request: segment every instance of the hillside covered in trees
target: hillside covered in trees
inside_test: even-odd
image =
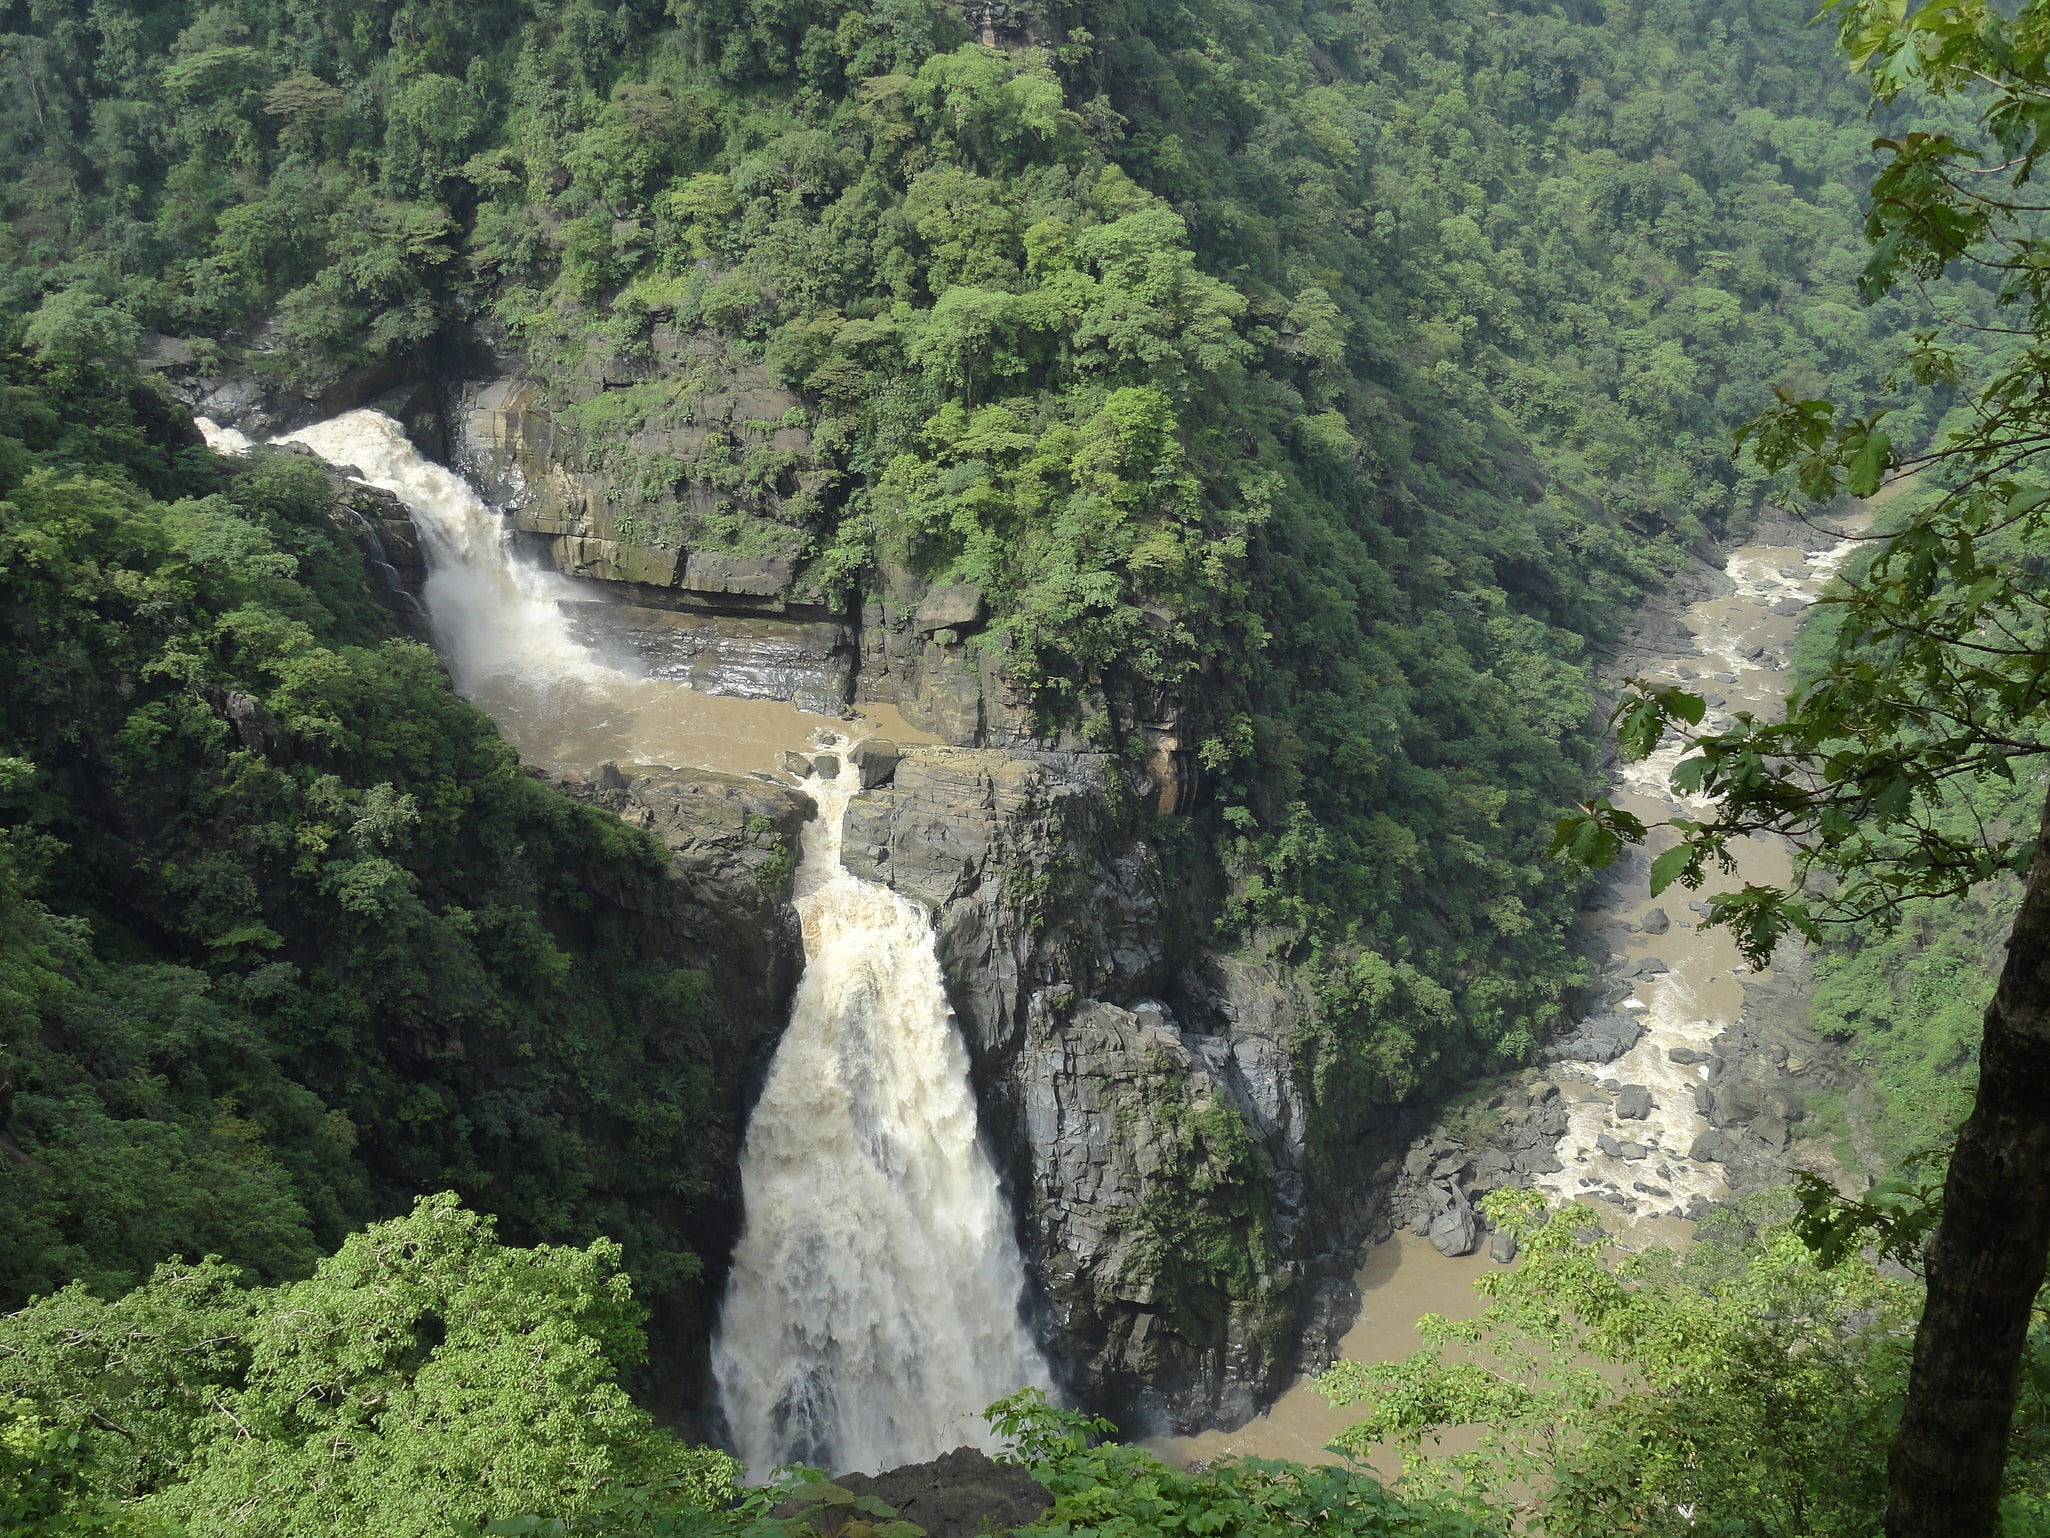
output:
[[[28,1532],[414,1533],[792,1531],[722,1460],[656,1429],[638,1297],[673,1296],[729,1236],[711,1181],[735,1059],[704,1017],[703,953],[677,945],[659,844],[538,782],[364,585],[327,470],[287,453],[228,461],[201,446],[177,380],[232,377],[314,401],[352,400],[495,348],[544,382],[623,366],[573,408],[623,527],[652,541],[796,553],[790,595],[846,607],[892,569],[988,595],[987,647],[1049,738],[1139,759],[1138,717],[1171,704],[1203,772],[1193,816],[1130,814],[1166,852],[1204,932],[1296,968],[1316,1006],[1296,1050],[1328,1138],[1532,1055],[1591,979],[1571,937],[1583,876],[1545,854],[1555,820],[1602,780],[1596,663],[1639,601],[1776,487],[1730,436],[1781,398],[1887,405],[1893,445],[1925,443],[2003,343],[1915,383],[1889,372],[1919,330],[1992,320],[1994,289],[1944,277],[1861,294],[1870,99],[1802,5],[1770,0],[1504,6],[1375,0],[780,3],[14,0],[0,10],[0,1016],[0,1302],[0,1393],[0,1518]],[[1531,1519],[1517,1492],[1541,1474],[1550,1531],[1871,1532],[1919,1284],[1856,1255],[1825,1268],[1767,1202],[1682,1263],[1612,1266],[1590,1234],[1504,1209],[1533,1254],[1501,1301],[1515,1330],[1614,1369],[1511,1392],[1433,1360],[1332,1388],[1376,1401],[1373,1438],[1487,1419],[1514,1445],[1395,1498],[1358,1473],[1169,1470],[1074,1413],[1018,1402],[999,1423],[1054,1499],[1047,1532],[1480,1532]],[[794,485],[766,440],[682,462],[629,441],[657,400],[632,373],[656,326],[719,336],[796,394],[818,469],[776,502],[683,507],[678,484]],[[1877,934],[1824,984],[1827,1006],[1921,1119],[1886,1152],[1950,1133],[1966,1104],[1928,1092],[1971,1054],[1942,951],[1903,965]],[[2040,1377],[2028,1376],[2008,1530],[2039,1521]],[[1971,124],[1955,101],[1886,106],[1879,123]],[[1960,956],[2006,923],[2001,891],[1961,921]]]
[[[1192,857],[1230,872],[1223,923],[1310,962],[1323,993],[1330,1100],[1381,1104],[1526,1055],[1580,975],[1562,937],[1574,894],[1540,855],[1551,817],[1590,788],[1590,654],[1688,545],[1744,516],[1763,483],[1732,461],[1727,433],[1786,387],[1872,397],[1915,304],[1857,304],[1858,189],[1867,161],[1863,95],[1795,4],[1593,9],[1221,5],[966,13],[935,3],[876,9],[616,6],[121,7],[6,13],[20,89],[3,108],[8,304],[68,347],[139,345],[303,390],[460,349],[479,326],[540,374],[645,346],[650,320],[719,330],[797,390],[825,471],[783,504],[788,530],[736,513],[691,538],[799,548],[798,590],[847,598],[880,563],[974,581],[993,596],[991,644],[1047,722],[1115,746],[1142,698],[1175,700],[1210,786]],[[625,443],[647,400],[631,385],[586,402],[579,417],[626,520],[675,518],[658,493],[683,473],[774,480],[774,450],[731,450],[718,468],[649,459]]]

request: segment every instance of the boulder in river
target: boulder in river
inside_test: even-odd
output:
[[[1447,1257],[1463,1256],[1472,1252],[1478,1244],[1480,1229],[1475,1213],[1463,1194],[1456,1187],[1440,1189],[1448,1200],[1444,1208],[1433,1217],[1426,1233],[1434,1248]]]
[[[1721,1131],[1710,1130],[1697,1136],[1690,1147],[1688,1157],[1698,1163],[1725,1162],[1729,1151],[1729,1141]]]
[[[1670,930],[1670,920],[1663,907],[1655,907],[1644,916],[1641,926],[1644,933],[1655,936],[1662,935]]]
[[[1542,1054],[1545,1061],[1608,1062],[1622,1056],[1635,1046],[1644,1034],[1643,1026],[1625,1014],[1612,1011],[1592,1016],[1578,1023],[1570,1033],[1549,1045]]]
[[[1507,1232],[1496,1232],[1491,1236],[1489,1250],[1490,1257],[1495,1263],[1505,1265],[1513,1263],[1518,1254],[1518,1241],[1515,1235]]]
[[[1653,1102],[1649,1089],[1642,1085],[1630,1084],[1622,1086],[1617,1098],[1617,1114],[1620,1119],[1641,1120],[1648,1118]]]

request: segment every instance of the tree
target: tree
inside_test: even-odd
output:
[[[1547,1214],[1541,1193],[1504,1189],[1484,1198],[1491,1222],[1523,1241],[1518,1268],[1488,1272],[1473,1284],[1489,1305],[1478,1318],[1457,1322],[1431,1315],[1419,1322],[1426,1348],[1396,1362],[1338,1362],[1316,1384],[1336,1405],[1364,1405],[1365,1417],[1333,1439],[1333,1448],[1364,1463],[1383,1442],[1402,1450],[1406,1493],[1453,1497],[1512,1531],[1533,1514],[1552,1538],[1632,1533],[1864,1538],[1882,1499],[1881,1455],[1905,1367],[1904,1329],[1916,1292],[1860,1258],[1825,1267],[1784,1224],[1753,1233],[1736,1212],[1721,1212],[1685,1257],[1657,1247],[1635,1255],[1613,1249],[1590,1210],[1573,1204]],[[1483,1424],[1487,1431],[1465,1452],[1426,1454],[1445,1428]]]
[[[1678,841],[1653,861],[1652,888],[1699,885],[1712,867],[1730,870],[1732,841],[1763,830],[1793,842],[1800,879],[1785,890],[1753,886],[1711,898],[1712,921],[1730,926],[1749,957],[1761,962],[1786,934],[1887,921],[1910,898],[1950,898],[2006,872],[2027,882],[1980,1047],[1980,1089],[1950,1161],[1940,1221],[1926,1254],[1928,1288],[1901,1425],[1891,1447],[1887,1531],[1896,1538],[1989,1534],[1996,1524],[2021,1360],[2050,1245],[2050,819],[2035,836],[1944,816],[1968,781],[2013,780],[2050,754],[2050,633],[2042,556],[2050,520],[2050,251],[2029,186],[2050,140],[2050,5],[2033,0],[2009,18],[1981,0],[1909,10],[1877,0],[1832,0],[1847,54],[1886,105],[1910,90],[1969,99],[1984,137],[1918,131],[1876,141],[1888,158],[1870,196],[1865,299],[1965,269],[1993,283],[2012,323],[1969,340],[1995,361],[1974,380],[1965,338],[1922,335],[1907,361],[1917,382],[1963,390],[1961,424],[1920,453],[1903,453],[1880,422],[1788,393],[1742,432],[1764,469],[1792,471],[1805,495],[1824,504],[1912,476],[1926,491],[1832,595],[1837,630],[1827,663],[1771,723],[1740,714],[1729,729],[1702,733],[1703,701],[1680,690],[1640,682],[1616,713],[1626,753],[1641,758],[1677,730],[1695,749],[1674,771],[1674,785],[1714,804],[1712,819],[1674,819]],[[1558,843],[1598,862],[1647,832],[1629,815],[1592,803],[1560,824]]]
[[[164,1265],[150,1283],[109,1304],[75,1284],[0,1323],[0,1404],[21,1403],[41,1427],[106,1433],[99,1461],[48,1479],[131,1502],[196,1532],[287,1536],[353,1530],[389,1538],[445,1532],[451,1523],[527,1508],[574,1513],[609,1485],[733,1468],[679,1444],[626,1396],[618,1378],[644,1356],[643,1320],[613,1243],[524,1249],[499,1244],[492,1222],[444,1195],[420,1200],[411,1214],[355,1233],[305,1281],[270,1289],[244,1289],[235,1267]]]

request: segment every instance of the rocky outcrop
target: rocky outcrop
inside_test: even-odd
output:
[[[338,527],[350,536],[362,552],[369,594],[405,633],[420,641],[431,641],[431,629],[424,597],[427,567],[418,531],[407,508],[391,493],[357,480],[340,480],[331,516]]]
[[[923,1531],[927,1538],[981,1538],[1022,1528],[1039,1520],[1054,1503],[1050,1494],[1021,1463],[999,1463],[977,1449],[962,1446],[928,1463],[904,1466],[873,1475],[854,1473],[840,1475],[824,1490],[808,1491],[777,1506],[773,1516],[800,1524],[799,1532],[826,1535],[873,1530],[870,1524],[847,1525],[848,1507],[832,1489],[880,1502],[897,1520]]]
[[[743,1220],[738,1163],[746,1126],[789,1013],[802,963],[801,938],[790,899],[799,830],[815,809],[798,791],[759,779],[701,770],[607,764],[590,779],[558,781],[556,787],[654,835],[669,853],[666,902],[635,914],[636,921],[661,931],[663,952],[702,975],[691,1056],[712,1067],[702,1135],[711,1149],[713,1188],[690,1195],[696,1247],[706,1264],[703,1278],[654,1295],[654,1350],[664,1369],[654,1387],[659,1406],[695,1436],[711,1436],[709,1344],[730,1256]]]
[[[1276,968],[1206,951],[1190,932],[1198,894],[1169,891],[1156,852],[1117,816],[1119,767],[1100,755],[911,748],[848,807],[842,858],[855,874],[888,884],[932,910],[942,965],[974,1066],[986,1126],[1013,1187],[1026,1254],[1044,1290],[1046,1342],[1082,1397],[1133,1430],[1242,1422],[1298,1366],[1297,1340],[1307,1324],[1310,1355],[1324,1362],[1358,1303],[1344,1282],[1352,1261],[1337,1225],[1313,1222],[1307,1158],[1308,1114],[1290,1056],[1308,1007]]]
[[[590,586],[583,626],[596,640],[636,652],[653,672],[709,693],[793,700],[805,708],[836,715],[853,698],[860,645],[850,617],[807,588],[800,566],[811,502],[822,493],[826,473],[814,462],[802,402],[715,333],[680,331],[657,316],[643,345],[626,358],[596,347],[573,367],[546,378],[487,353],[488,374],[451,385],[444,408],[452,460],[552,566]]]

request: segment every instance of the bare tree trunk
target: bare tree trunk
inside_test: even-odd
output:
[[[2043,831],[1993,1003],[1986,1014],[1977,1101],[1959,1136],[1945,1183],[1945,1209],[1927,1256],[1928,1294],[1916,1341],[1905,1412],[1889,1458],[1890,1488],[1885,1523],[1888,1538],[1984,1538],[1994,1532],[2021,1356],[2050,1250],[2050,805],[2046,805]]]

